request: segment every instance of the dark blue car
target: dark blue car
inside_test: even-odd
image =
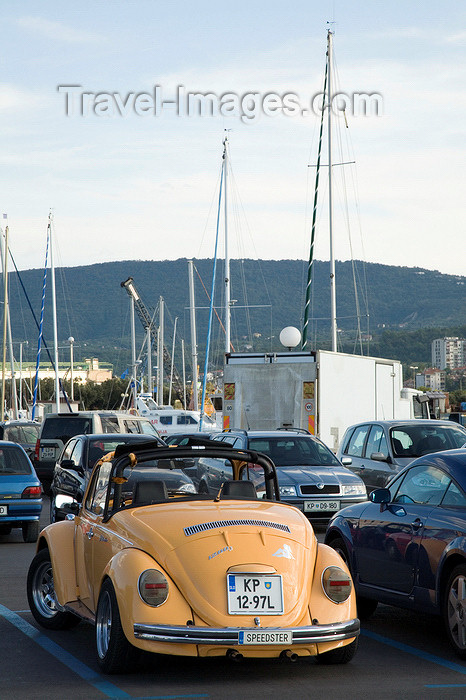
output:
[[[35,542],[38,536],[39,528],[39,519],[42,507],[42,488],[30,460],[21,446],[12,442],[0,441],[0,535],[8,535],[13,528],[21,528],[24,542]]]
[[[377,489],[370,494],[369,502],[347,507],[334,516],[328,525],[325,542],[341,553],[350,568],[358,598],[358,613],[360,618],[368,617],[380,602],[442,616],[451,645],[461,658],[466,658],[466,449],[457,449],[425,455],[414,461],[389,482],[387,488]]]

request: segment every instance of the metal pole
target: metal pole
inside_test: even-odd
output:
[[[158,402],[160,406],[164,405],[163,389],[164,377],[163,363],[164,357],[164,301],[163,297],[160,297],[159,312],[159,328],[160,334],[158,346],[158,364],[159,368],[158,372],[159,376],[158,397]]]
[[[147,363],[148,385],[148,392],[153,399],[153,388],[152,365],[152,356],[151,333],[150,325],[146,331],[147,356]]]
[[[68,340],[70,344],[70,377],[71,389],[70,393],[71,401],[74,401],[74,377],[73,373],[74,367],[74,346],[73,348],[74,341],[74,337],[70,336]]]
[[[59,374],[58,351],[57,313],[56,302],[55,268],[54,263],[54,250],[52,230],[51,221],[52,223],[52,215],[50,212],[49,217],[50,241],[51,280],[52,286],[52,307],[53,325],[54,347],[55,380],[55,392],[56,412],[60,412]]]
[[[329,228],[330,250],[330,278],[331,300],[331,327],[332,351],[337,352],[337,330],[336,307],[336,291],[335,268],[333,237],[333,212],[332,189],[332,125],[331,121],[332,111],[332,41],[333,33],[328,29],[328,94],[327,98],[328,120],[328,158],[329,180]]]
[[[133,408],[136,409],[137,407],[137,388],[136,365],[136,350],[135,327],[135,302],[133,296],[130,297],[131,302],[130,309],[131,337],[131,359],[132,373],[133,393]]]
[[[225,254],[225,326],[225,352],[230,353],[230,314],[231,310],[230,289],[230,261],[228,243],[228,190],[227,185],[228,163],[228,137],[225,135],[224,144],[224,152],[223,156],[224,160],[224,222]]]
[[[197,349],[196,326],[195,307],[194,288],[193,265],[193,260],[188,260],[189,287],[190,299],[190,311],[191,333],[192,366],[192,386],[193,408],[197,412],[199,408],[198,393],[198,362]]]
[[[169,390],[169,394],[168,405],[171,406],[172,387],[173,379],[174,360],[176,332],[178,317],[175,317],[174,326],[172,346],[171,365],[170,377]]]
[[[184,339],[181,340],[182,361],[182,365],[183,387],[183,405],[185,411],[187,407],[186,394],[186,379],[185,362],[185,358]]]

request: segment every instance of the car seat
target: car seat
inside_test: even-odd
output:
[[[237,481],[235,480],[224,481],[222,488],[222,496],[236,497],[241,499],[248,498],[257,499],[257,493],[254,485],[252,481],[246,480]]]
[[[132,505],[148,505],[157,502],[168,500],[168,494],[165,482],[161,480],[142,480],[135,483],[133,494]]]

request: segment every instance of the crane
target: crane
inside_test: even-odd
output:
[[[125,289],[129,296],[133,299],[136,311],[143,327],[145,331],[149,330],[156,347],[158,343],[157,330],[154,324],[153,319],[150,314],[134,284],[134,278],[130,277],[121,283],[121,287]],[[183,395],[183,384],[178,372],[173,365],[173,383],[180,397]],[[163,361],[169,364],[171,360],[169,353],[165,345],[163,348]]]

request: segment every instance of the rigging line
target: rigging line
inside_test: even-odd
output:
[[[209,301],[210,303],[211,299],[211,296],[210,296],[208,291],[205,286],[198,270],[195,264],[193,264],[194,269],[199,279],[204,290]],[[226,333],[225,328],[223,323],[217,311],[214,306],[214,312],[219,322],[221,328],[223,332],[224,335]],[[230,341],[230,346],[232,351],[235,352],[235,350],[232,343]]]
[[[302,350],[306,350],[309,318],[310,293],[312,278],[314,255],[315,232],[316,224],[318,195],[318,190],[320,170],[320,165],[322,146],[322,142],[324,119],[324,103],[322,106],[320,131],[319,136],[318,155],[315,182],[315,189],[313,207],[311,235],[306,292],[302,345]],[[328,65],[327,59],[325,70],[323,93],[325,95],[327,83]],[[330,109],[330,104],[327,108]]]
[[[214,202],[215,202],[216,195],[222,175],[223,170],[221,165],[219,174],[217,178],[216,185],[213,192],[204,228],[202,235],[201,240],[198,247],[198,255],[195,257],[201,257],[200,252],[202,248],[206,234]]]
[[[33,400],[32,415],[31,417],[34,422],[37,399],[38,384],[41,348],[45,302],[45,295],[47,275],[48,254],[50,238],[50,219],[47,228],[47,237],[45,259],[43,283],[41,306],[38,343],[36,358],[36,368],[34,384]]]
[[[55,371],[55,365],[46,341],[34,311],[17,266],[11,251],[9,249],[9,254],[16,272],[19,281],[27,302],[37,329],[42,335],[42,343],[47,353],[50,362]],[[71,410],[67,395],[64,389],[61,378],[59,378],[60,387],[67,403],[69,409]],[[44,283],[45,285],[46,273],[46,269],[45,267],[44,276]],[[46,254],[46,265],[47,263],[48,251]],[[33,416],[34,414],[34,401],[33,403]],[[45,287],[42,294],[45,295]],[[48,249],[48,238],[47,240],[47,251]],[[45,299],[43,299],[43,303],[45,306]],[[41,317],[43,312],[41,309]]]

